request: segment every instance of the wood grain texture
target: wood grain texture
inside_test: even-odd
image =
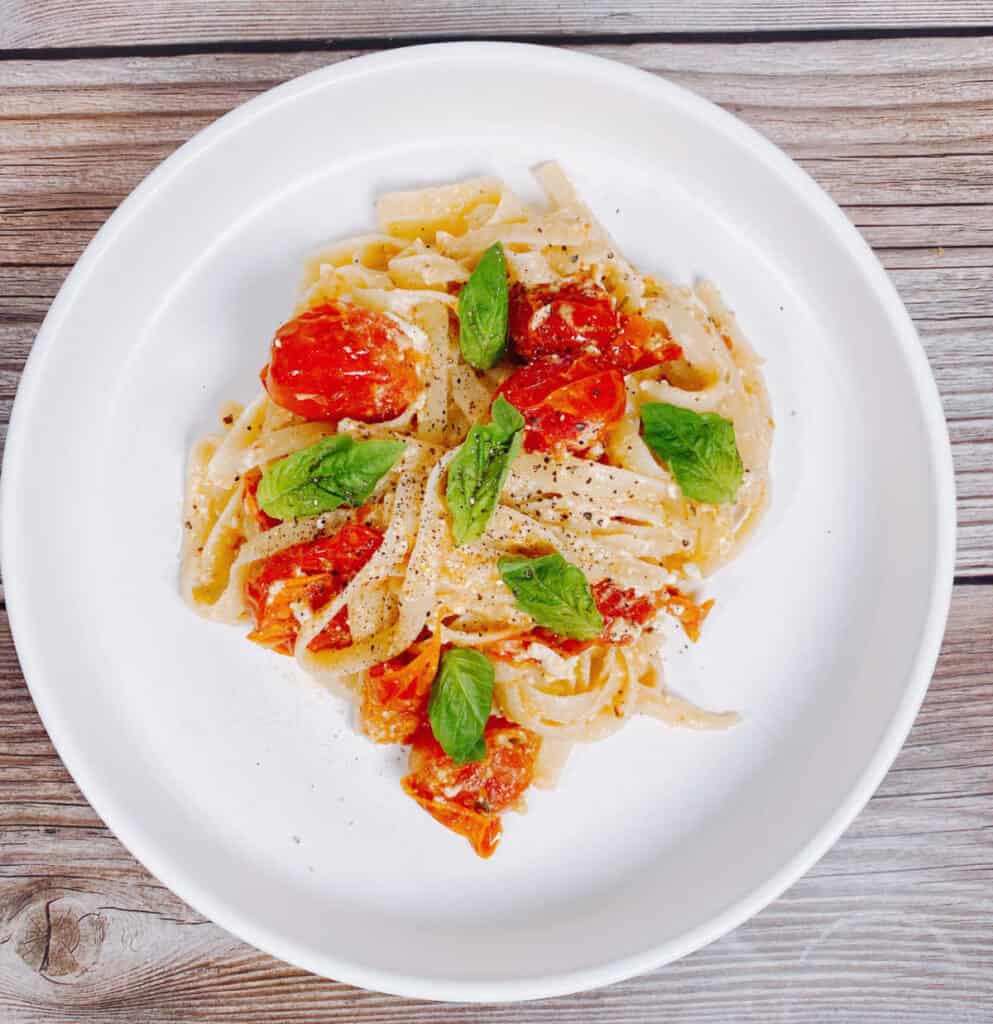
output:
[[[812,42],[599,45],[580,49],[631,63],[690,87],[737,114],[791,153],[840,202],[887,266],[919,329],[941,389],[953,440],[960,499],[958,570],[962,575],[993,572],[993,299],[989,285],[993,268],[993,165],[993,150],[993,42],[984,37]],[[102,222],[131,189],[169,153],[224,112],[274,84],[359,52],[204,54],[150,58],[12,61],[0,62],[0,323],[20,333],[0,366],[0,411],[8,409],[16,384],[17,360],[71,265]]]
[[[985,0],[893,0],[889,3],[868,3],[863,0],[697,0],[693,4],[678,0],[603,0],[595,5],[576,0],[536,3],[531,0],[510,0],[484,7],[464,1],[440,4],[425,0],[410,0],[401,6],[392,0],[367,0],[359,5],[348,0],[224,0],[207,5],[194,0],[154,0],[140,4],[127,0],[81,0],[75,4],[74,17],[66,18],[66,5],[54,0],[7,0],[7,15],[0,23],[0,47],[126,46],[218,41],[399,38],[467,36],[622,35],[645,33],[751,32],[797,30],[892,29],[993,25],[993,11]]]
[[[907,743],[877,794],[839,843],[810,873],[764,912],[717,943],[660,971],[588,995],[536,1002],[523,1007],[446,1007],[385,997],[315,978],[255,952],[192,912],[144,871],[100,824],[53,752],[19,675],[5,620],[0,620],[0,1017],[11,1024],[201,1022],[468,1022],[581,1021],[621,1024],[649,1021],[820,1024],[825,1021],[988,1023],[993,999],[993,842],[993,632],[993,587],[962,585],[957,588],[937,674]]]
[[[959,498],[959,573],[978,580],[958,586],[938,671],[910,738],[876,796],[834,849],[780,900],[723,940],[663,970],[598,992],[520,1006],[446,1007],[385,997],[316,978],[257,953],[194,913],[145,871],[108,832],[69,778],[36,715],[0,611],[0,1021],[12,1024],[120,1024],[386,1022],[489,1024],[693,1022],[978,1024],[993,1021],[993,591],[977,579],[993,571],[993,174],[993,36],[789,42],[606,43],[579,48],[634,64],[692,88],[739,115],[796,157],[840,202],[885,264],[918,326],[939,385],[953,441]],[[125,195],[165,156],[220,114],[276,83],[359,52],[201,53],[182,56],[0,60],[0,431],[5,431],[20,372],[44,312],[84,246]],[[228,40],[595,32],[600,38],[639,33],[993,24],[989,3],[733,2],[609,4],[502,4],[496,12],[462,4],[305,2],[78,2],[70,9],[51,0],[0,0],[0,48],[154,45]]]

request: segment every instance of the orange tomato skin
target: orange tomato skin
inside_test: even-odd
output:
[[[667,611],[679,620],[687,636],[691,641],[696,642],[699,638],[701,628],[715,603],[712,598],[699,604],[676,587],[670,586],[665,588],[665,594],[661,604]]]
[[[336,596],[372,556],[382,541],[382,532],[358,523],[348,523],[331,536],[291,546],[263,561],[248,578],[245,587],[246,600],[255,622],[255,629],[248,635],[250,640],[284,654],[292,654],[300,627],[291,606],[301,601],[316,612]],[[310,642],[309,649],[315,651],[346,646],[352,641],[345,608]]]
[[[336,420],[351,418],[371,423],[388,420],[402,413],[422,388],[417,370],[423,358],[409,347],[399,325],[384,314],[340,301],[315,307],[279,327],[272,344],[270,360],[260,377],[274,403],[309,420]]]
[[[585,356],[570,362],[554,357],[544,357],[518,369],[501,384],[497,392],[518,409],[526,423],[524,446],[527,451],[564,451],[582,452],[603,439],[609,428],[619,421],[625,410],[626,394],[623,377],[618,370],[608,367],[595,357]]]
[[[404,790],[441,824],[466,838],[480,857],[487,858],[494,852],[502,831],[500,814],[518,802],[533,778],[535,762],[540,745],[540,738],[524,728],[497,717],[491,717],[484,733],[487,752],[483,761],[459,766],[445,754],[426,724],[413,737],[409,764],[411,772],[403,780]]]
[[[364,732],[377,743],[406,743],[426,720],[428,696],[438,667],[441,650],[440,622],[433,633],[390,661],[372,667],[366,674],[360,711],[360,721]]]

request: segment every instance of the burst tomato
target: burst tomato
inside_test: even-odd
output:
[[[612,340],[607,350],[608,358],[627,372],[644,369],[666,362],[683,358],[683,351],[680,345],[674,342],[668,329],[663,323],[650,321],[638,314],[623,316],[621,333]]]
[[[418,371],[423,357],[412,348],[402,328],[386,315],[342,302],[312,308],[279,328],[273,340],[269,365],[262,369],[262,381],[275,404],[310,420],[339,420],[347,417],[369,422],[380,422],[400,415],[416,396],[421,387]]]
[[[409,765],[410,773],[403,780],[404,790],[441,824],[466,838],[480,857],[490,857],[494,851],[502,831],[500,814],[518,802],[532,780],[540,739],[528,730],[500,718],[491,717],[485,730],[486,757],[480,762],[458,765],[444,753],[426,724],[414,736]]]
[[[714,605],[714,600],[710,599],[699,603],[676,587],[670,586],[665,589],[664,597],[661,603],[667,612],[679,620],[687,636],[695,643],[699,638],[701,627]]]
[[[292,654],[300,624],[293,612],[293,605],[303,603],[312,611],[320,610],[344,588],[372,556],[382,541],[381,532],[365,525],[348,523],[331,536],[291,546],[266,559],[256,567],[245,586],[246,599],[255,621],[255,629],[249,635],[250,640],[285,654]],[[309,644],[310,651],[345,647],[352,641],[345,608]]]
[[[619,371],[608,367],[593,357],[585,356],[570,363],[555,357],[544,357],[516,370],[500,387],[498,393],[519,410],[526,422],[525,450],[560,450],[582,452],[603,439],[608,429],[620,419],[624,412],[626,395],[623,377]]]
[[[560,285],[543,285],[529,289],[518,283],[511,289],[509,309],[509,332],[513,349],[524,360],[530,362],[549,356],[571,358],[592,355],[602,359],[604,364],[628,372],[682,357],[682,351],[662,324],[655,324],[638,315],[624,315],[617,310],[609,292],[591,282],[567,281]]]
[[[523,360],[530,361],[551,355],[577,357],[592,347],[600,352],[621,330],[621,321],[608,292],[590,283],[566,282],[559,286],[545,285],[529,289],[518,283],[511,290],[509,305],[509,333],[514,349]]]
[[[641,594],[632,588],[622,588],[609,579],[597,581],[591,588],[598,609],[605,622],[605,631],[610,632],[612,624],[620,622],[641,626],[650,619],[657,609],[658,605],[650,596]]]
[[[372,667],[367,673],[364,682],[360,719],[364,732],[377,743],[406,743],[426,719],[427,704],[431,686],[437,671],[441,649],[441,631],[439,622],[432,634],[425,636],[406,651],[389,661]]]

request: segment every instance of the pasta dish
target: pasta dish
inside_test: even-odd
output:
[[[356,705],[359,727],[372,741],[410,746],[405,793],[485,858],[497,848],[504,811],[521,809],[529,785],[553,786],[573,744],[601,739],[641,714],[681,728],[722,729],[736,722],[736,713],[702,709],[667,689],[662,654],[677,630],[695,641],[713,602],[700,600],[700,582],[737,553],[767,505],[772,419],[759,361],[712,284],[682,287],[636,271],[580,199],[558,164],[548,163],[534,171],[546,197],[540,208],[526,204],[496,178],[383,195],[377,203],[378,231],[329,245],[306,262],[301,303],[274,335],[255,399],[221,409],[221,428],[192,447],[184,511],[181,580],[184,599],[208,619],[250,625],[249,640],[296,660],[306,672]]]

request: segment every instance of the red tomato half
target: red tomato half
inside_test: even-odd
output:
[[[303,602],[314,612],[323,607],[344,588],[372,556],[382,541],[382,532],[364,525],[348,523],[331,536],[291,546],[265,560],[257,566],[245,585],[246,598],[255,621],[255,628],[248,638],[279,653],[291,654],[299,631],[299,624],[293,613],[292,605]],[[342,610],[310,643],[309,650],[317,650],[346,647],[351,641],[346,608]]]
[[[519,410],[526,422],[525,450],[562,451],[582,452],[603,439],[608,429],[620,419],[624,411],[626,400],[624,381],[620,372],[589,356],[585,356],[570,363],[555,357],[544,357],[516,370],[500,387],[498,393]]]
[[[447,756],[426,724],[415,734],[409,762],[410,772],[403,780],[404,790],[444,826],[468,839],[477,854],[485,858],[493,854],[502,831],[500,814],[511,807],[520,799],[532,780],[540,739],[528,730],[500,718],[491,717],[485,729],[486,757],[480,762],[458,765]]]
[[[591,355],[601,358],[606,365],[628,372],[680,358],[682,351],[663,324],[655,324],[638,315],[626,315],[618,311],[609,292],[594,283],[586,281],[568,281],[560,285],[543,285],[529,289],[518,283],[511,290],[509,310],[509,333],[514,351],[524,360],[530,362],[549,356],[572,358]]]
[[[279,328],[272,343],[270,362],[261,373],[263,383],[275,403],[306,419],[337,421],[346,417],[368,422],[382,422],[401,414],[421,389],[418,369],[423,357],[412,349],[398,324],[385,315],[347,303],[341,302],[312,308]]]

